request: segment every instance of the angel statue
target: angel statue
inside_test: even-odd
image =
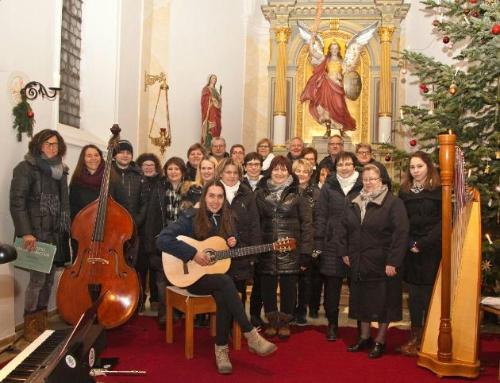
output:
[[[355,69],[359,61],[361,51],[371,38],[376,30],[378,22],[377,21],[354,36],[347,45],[344,59],[341,55],[340,45],[335,40],[330,43],[326,55],[323,54],[324,44],[322,38],[316,34],[309,31],[303,26],[299,24],[299,30],[302,38],[309,47],[310,61],[314,68],[313,73],[307,82],[300,98],[301,102],[309,101],[309,112],[318,123],[325,125],[326,129],[325,137],[330,137],[332,125],[342,132],[356,129],[356,122],[348,110],[345,97],[354,100],[358,98],[361,91],[361,80]],[[344,83],[344,77],[354,78],[359,85],[355,87]]]
[[[221,113],[222,97],[221,99],[222,86],[220,86],[219,91],[215,88],[217,81],[217,76],[214,74],[210,74],[207,83],[202,89],[201,102],[202,124],[201,144],[210,149],[212,139],[220,136],[222,127],[221,124]]]

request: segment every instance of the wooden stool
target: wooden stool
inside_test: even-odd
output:
[[[216,303],[211,295],[195,295],[190,293],[185,289],[180,288],[173,286],[166,287],[166,343],[173,343],[173,308],[177,309],[185,314],[185,357],[192,360],[194,353],[193,341],[194,329],[194,319],[196,314],[201,314],[206,313],[210,314],[210,334],[215,337]],[[241,329],[238,323],[234,320],[232,329],[233,347],[236,351],[241,349]]]

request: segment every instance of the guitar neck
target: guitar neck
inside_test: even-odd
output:
[[[267,252],[273,249],[273,244],[265,244],[263,245],[259,245],[251,246],[240,248],[235,248],[227,250],[215,252],[215,256],[214,256],[216,260],[220,260],[228,258],[234,258],[256,254]]]

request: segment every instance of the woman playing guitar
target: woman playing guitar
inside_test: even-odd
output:
[[[169,253],[185,262],[192,260],[202,266],[208,266],[211,261],[207,254],[198,250],[185,242],[178,240],[177,236],[182,235],[202,240],[215,235],[225,238],[229,247],[234,247],[237,239],[232,235],[231,215],[226,202],[224,187],[220,181],[215,180],[207,183],[204,188],[201,196],[199,209],[189,209],[175,222],[171,224],[160,233],[156,246],[162,251]],[[228,374],[232,372],[232,366],[229,358],[228,345],[231,317],[238,322],[247,340],[250,351],[262,356],[269,355],[277,349],[275,345],[262,338],[248,320],[234,283],[230,277],[224,274],[206,274],[186,289],[191,293],[201,295],[209,294],[213,296],[217,304],[216,321],[216,334],[215,355],[218,372],[222,374]]]

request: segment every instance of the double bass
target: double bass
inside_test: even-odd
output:
[[[111,130],[113,137],[109,140],[106,164],[100,190],[99,197],[80,211],[74,219],[71,228],[72,238],[78,242],[78,251],[73,265],[65,269],[60,279],[57,291],[57,305],[60,316],[67,322],[73,325],[77,323],[81,315],[98,299],[103,295],[97,314],[98,322],[106,328],[114,328],[126,322],[134,313],[137,307],[140,295],[140,285],[136,271],[125,262],[123,247],[126,241],[130,240],[134,232],[134,222],[128,211],[110,196],[109,191],[113,151],[119,139],[120,128],[116,123]]]

